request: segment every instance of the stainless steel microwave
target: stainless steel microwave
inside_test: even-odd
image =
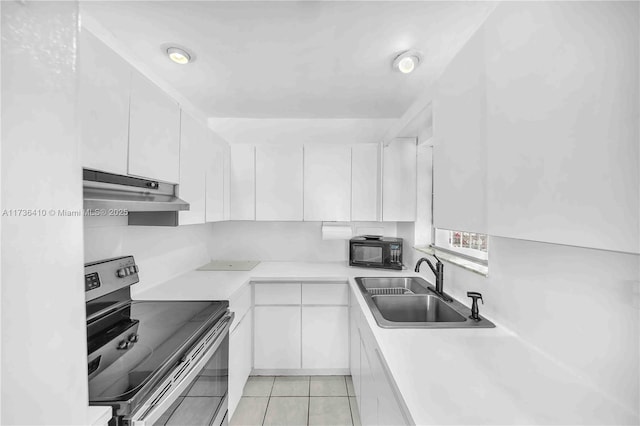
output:
[[[371,235],[365,235],[354,237],[350,240],[350,255],[349,262],[350,266],[354,266],[401,270],[403,266],[402,254],[403,242],[402,238],[394,238]]]

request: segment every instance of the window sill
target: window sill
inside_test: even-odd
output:
[[[475,262],[469,259],[458,256],[450,252],[439,250],[438,248],[431,246],[419,246],[412,248],[422,253],[432,255],[437,255],[442,260],[485,277],[489,275],[488,265]]]

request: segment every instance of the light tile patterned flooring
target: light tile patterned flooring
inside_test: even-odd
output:
[[[353,384],[350,376],[251,376],[246,383],[242,397],[230,422],[230,426],[267,425],[283,425],[291,426],[295,425],[360,426],[360,420],[353,390]]]

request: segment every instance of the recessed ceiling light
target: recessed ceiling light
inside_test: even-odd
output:
[[[182,65],[187,64],[192,61],[192,56],[185,50],[181,48],[175,47],[169,47],[166,52],[170,59],[174,62]]]
[[[399,54],[393,61],[393,68],[405,74],[411,73],[420,63],[422,60],[422,55],[419,51],[413,50],[409,50]]]

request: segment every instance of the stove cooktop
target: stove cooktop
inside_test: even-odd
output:
[[[132,301],[118,309],[88,323],[89,373],[89,395],[90,403],[103,403],[128,401],[135,397],[137,392],[149,381],[158,377],[179,363],[182,356],[198,338],[208,331],[227,311],[228,302],[224,301],[213,302],[205,301]],[[107,335],[114,338],[105,339]]]

